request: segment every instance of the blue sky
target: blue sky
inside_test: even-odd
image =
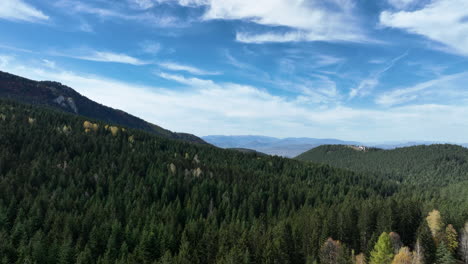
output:
[[[468,0],[386,0],[378,1],[344,0],[88,0],[2,0],[0,7],[0,70],[39,80],[55,80],[72,87],[89,98],[110,106],[121,109],[174,131],[188,132],[201,136],[216,134],[233,135],[251,134],[281,137],[312,137],[367,141],[426,140],[468,143]]]

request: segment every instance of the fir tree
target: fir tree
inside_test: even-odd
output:
[[[393,257],[394,256],[393,249],[390,237],[388,233],[384,232],[379,236],[379,237],[377,242],[374,247],[374,248],[371,253],[370,262],[370,264],[388,264],[392,263]]]

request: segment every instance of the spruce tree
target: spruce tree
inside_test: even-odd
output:
[[[446,245],[444,241],[442,241],[439,245],[437,249],[436,256],[436,264],[454,264],[457,262],[456,261],[452,255],[452,254]]]
[[[418,229],[417,236],[417,238],[423,250],[424,258],[426,264],[430,264],[434,263],[435,259],[435,254],[436,248],[434,240],[430,229],[427,223],[427,221],[423,221],[421,225]]]
[[[393,249],[390,237],[388,233],[384,232],[380,235],[380,236],[371,253],[370,262],[370,264],[388,264],[392,263],[393,257],[394,256]]]

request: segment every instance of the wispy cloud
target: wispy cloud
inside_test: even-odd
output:
[[[65,0],[61,0],[56,3],[56,6],[69,13],[80,13],[94,15],[104,19],[116,19],[140,22],[150,26],[163,27],[171,27],[176,28],[188,26],[187,22],[182,21],[177,17],[165,14],[156,14],[152,12],[140,11],[124,9],[118,8],[121,5],[113,4],[108,7],[104,7],[96,6],[81,2]]]
[[[463,141],[467,140],[468,130],[465,117],[468,116],[468,108],[466,104],[453,106],[437,104],[412,105],[381,110],[359,109],[341,106],[323,109],[315,107],[309,107],[299,100],[291,100],[251,86],[228,83],[219,83],[207,80],[212,84],[207,86],[207,82],[188,81],[179,76],[179,81],[192,84],[196,89],[180,90],[158,87],[136,85],[99,76],[62,70],[45,69],[29,63],[22,64],[11,60],[0,68],[30,78],[38,80],[52,80],[61,82],[74,88],[86,96],[101,103],[129,112],[171,130],[190,132],[198,135],[219,134],[264,134],[266,130],[270,136],[304,136],[346,138],[352,140],[367,140],[371,141],[388,140],[401,140],[400,134],[404,134],[407,139]],[[400,131],[389,135],[389,131]],[[174,75],[165,75],[169,78],[174,78]],[[154,105],[159,106],[155,110]]]
[[[388,3],[394,7],[398,9],[404,9],[410,7],[415,4],[419,0],[388,0]]]
[[[185,65],[173,62],[166,62],[162,63],[159,63],[159,66],[168,70],[175,71],[181,71],[190,73],[196,75],[217,75],[221,74],[220,72],[208,71],[191,66],[187,65]]]
[[[413,11],[385,11],[380,14],[380,24],[387,27],[398,28],[406,31],[410,33],[418,34],[443,44],[450,48],[454,52],[468,56],[468,22],[466,19],[468,16],[468,1],[464,0],[435,0],[430,2],[421,9]]]
[[[2,0],[2,3],[0,5],[0,18],[13,21],[25,21],[30,22],[45,21],[49,19],[49,16],[45,15],[43,12],[32,6],[26,3],[21,0]]]
[[[214,82],[210,80],[205,80],[197,78],[192,77],[188,78],[181,75],[172,74],[163,72],[156,72],[155,74],[160,77],[169,80],[173,81],[192,87],[212,87],[214,86]]]
[[[162,45],[158,42],[149,41],[145,41],[141,43],[140,42],[140,47],[143,53],[152,54],[156,54],[160,52],[162,48]]]
[[[385,106],[390,106],[404,104],[418,99],[422,101],[428,100],[435,100],[434,95],[437,94],[437,99],[439,100],[443,98],[444,100],[455,95],[458,99],[466,99],[468,92],[464,91],[464,86],[468,81],[468,72],[456,73],[458,74],[447,75],[409,87],[397,89],[389,92],[386,92],[376,98],[376,103]]]
[[[119,63],[135,65],[144,65],[149,63],[145,62],[137,58],[121,53],[117,53],[102,51],[94,51],[88,54],[75,56],[72,55],[70,56],[69,57],[85,60],[100,62],[108,62]]]
[[[53,61],[45,59],[42,59],[43,65],[48,68],[55,69],[56,67],[56,63]]]
[[[361,96],[366,95],[378,85],[379,85],[381,76],[386,72],[392,68],[398,61],[405,57],[410,53],[408,51],[388,62],[386,66],[382,69],[376,71],[366,78],[362,80],[361,81],[358,86],[350,90],[349,96],[349,100],[357,96]]]

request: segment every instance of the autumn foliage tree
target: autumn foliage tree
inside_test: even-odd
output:
[[[398,254],[396,254],[392,262],[392,264],[412,264],[413,262],[413,254],[409,249],[408,247],[403,247],[399,250]]]
[[[340,241],[336,241],[331,238],[328,238],[327,240],[322,246],[320,250],[320,263],[323,264],[345,264],[349,262],[348,259],[345,248],[343,246]]]
[[[458,235],[456,231],[452,225],[450,224],[446,226],[444,240],[446,247],[447,245],[447,249],[453,254],[455,253],[457,249],[459,244],[458,241]]]
[[[433,237],[434,238],[436,243],[438,243],[440,239],[441,235],[441,230],[442,232],[443,225],[440,212],[439,211],[434,209],[434,210],[430,212],[426,218],[427,222]]]

